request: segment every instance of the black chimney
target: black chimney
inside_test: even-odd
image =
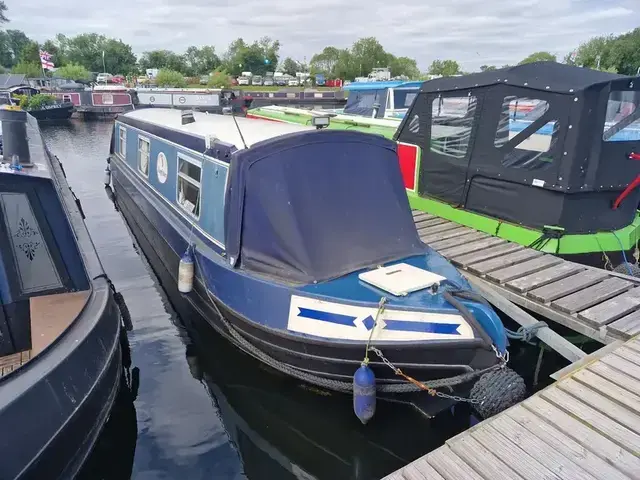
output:
[[[4,161],[10,163],[12,162],[14,155],[17,156],[18,162],[22,167],[30,167],[34,165],[31,161],[27,133],[27,112],[19,110],[4,109],[0,108],[0,120],[2,127],[2,144]]]

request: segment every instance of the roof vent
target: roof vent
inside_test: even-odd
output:
[[[27,134],[27,112],[20,110],[10,109],[6,108],[0,109],[0,121],[2,125],[2,141],[3,155],[5,162],[13,162],[17,157],[17,163],[24,167],[33,167],[31,160]]]
[[[186,125],[195,122],[195,118],[193,112],[194,111],[188,110],[184,111],[183,111],[181,116],[182,118],[182,125]]]

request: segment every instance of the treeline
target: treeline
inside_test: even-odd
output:
[[[298,72],[322,73],[331,78],[351,79],[368,75],[375,67],[390,67],[392,77],[423,78],[427,75],[439,75],[448,76],[466,73],[454,59],[434,60],[425,74],[421,74],[414,59],[387,52],[375,37],[360,38],[349,48],[326,47],[311,57],[308,64],[289,58],[280,59],[280,41],[265,37],[251,43],[239,38],[230,43],[226,51],[219,54],[213,46],[190,46],[183,54],[167,50],[156,50],[145,52],[137,59],[132,47],[121,40],[94,33],[87,33],[69,37],[61,34],[40,44],[19,30],[0,30],[0,67],[4,70],[36,77],[42,75],[38,50],[45,50],[51,54],[59,76],[74,79],[89,78],[89,72],[108,72],[113,74],[134,75],[143,74],[147,68],[156,68],[186,77],[195,77],[212,73],[217,78],[223,79],[229,75],[238,75],[244,70],[260,75],[276,70],[292,75]],[[596,37],[580,45],[573,55],[569,55],[562,60],[566,63],[631,75],[636,74],[640,66],[640,27],[627,34]],[[519,63],[539,61],[558,61],[555,55],[548,52],[535,52]],[[0,24],[8,23],[6,3],[0,0]],[[479,69],[484,71],[500,68],[494,65],[484,65]]]

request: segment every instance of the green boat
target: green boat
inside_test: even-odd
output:
[[[412,207],[459,224],[580,263],[614,269],[622,273],[634,274],[640,271],[637,265],[640,219],[638,208],[640,196],[640,100],[640,79],[550,62],[541,62],[459,77],[438,78],[424,83],[394,137],[398,144],[398,155],[405,185]]]
[[[264,106],[249,110],[246,114],[246,118],[255,118],[264,119],[287,123],[305,125],[311,125],[311,118],[319,116],[327,116],[331,117],[329,128],[333,129],[348,130],[356,130],[368,133],[381,135],[387,138],[392,139],[400,123],[400,119],[383,119],[363,117],[326,111],[280,106]]]
[[[418,92],[422,82],[389,81],[387,82],[354,82],[344,86],[344,90],[350,92],[344,109],[332,110],[317,110],[276,106],[267,106],[255,108],[248,111],[246,117],[251,118],[258,118],[297,124],[310,125],[312,116],[331,116],[331,122],[329,128],[342,130],[353,129],[367,133],[383,135],[387,138],[392,138]]]

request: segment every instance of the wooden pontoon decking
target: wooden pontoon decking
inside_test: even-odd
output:
[[[490,284],[492,288],[515,304],[603,343],[609,343],[616,340],[627,340],[640,332],[640,279],[571,262],[555,256],[502,239],[414,209],[413,217],[421,239],[454,264],[466,276],[478,278]]]
[[[90,291],[75,292],[40,296],[30,298],[31,349],[0,357],[0,377],[7,375],[39,354],[58,338],[72,323],[82,310],[90,295]]]

